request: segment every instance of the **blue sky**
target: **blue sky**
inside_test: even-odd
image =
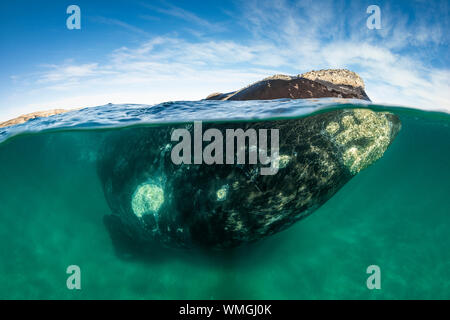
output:
[[[171,100],[198,100],[213,92],[228,92],[275,73],[298,74],[314,69],[331,68],[348,68],[359,73],[366,83],[366,91],[373,101],[431,109],[450,110],[449,1],[251,1],[153,1],[117,0],[111,1],[16,0],[0,2],[0,120],[5,120],[23,113],[56,108],[72,108],[114,103],[155,103]],[[66,7],[76,3],[81,9],[81,30],[67,30],[66,25]],[[381,10],[381,30],[367,29],[367,6],[377,4]]]

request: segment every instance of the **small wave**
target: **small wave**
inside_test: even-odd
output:
[[[69,112],[46,117],[32,119],[24,123],[0,129],[0,143],[18,135],[55,131],[78,130],[94,130],[118,128],[132,126],[148,126],[162,124],[179,123],[197,121],[211,122],[230,121],[261,121],[279,119],[300,118],[316,113],[329,111],[333,109],[350,108],[367,108],[378,110],[424,115],[446,119],[450,119],[450,114],[438,112],[428,112],[421,110],[402,107],[376,104],[364,100],[350,99],[323,98],[319,99],[286,99],[242,101],[213,101],[209,100],[195,101],[182,101],[166,102],[154,105],[134,104],[112,104],[75,110]]]

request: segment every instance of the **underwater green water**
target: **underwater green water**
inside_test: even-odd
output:
[[[257,243],[224,252],[186,251],[157,247],[151,254],[128,259],[118,258],[108,232],[103,223],[103,216],[110,213],[96,171],[97,147],[109,131],[105,130],[53,132],[18,136],[0,144],[0,299],[266,299],[450,299],[450,116],[436,116],[426,112],[407,113],[396,110],[402,121],[402,130],[381,159],[355,177],[324,205],[307,218],[284,231]],[[366,267],[376,264],[381,267],[381,290],[369,290],[366,286]],[[77,264],[81,269],[81,290],[68,290],[66,286],[66,267]]]

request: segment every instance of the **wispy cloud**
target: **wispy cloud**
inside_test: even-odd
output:
[[[177,6],[162,1],[163,6],[150,5],[146,3],[141,4],[146,8],[159,13],[177,18],[189,23],[206,29],[213,32],[220,32],[226,30],[223,25],[217,23],[213,23],[205,19],[200,17],[196,14],[192,12]]]
[[[126,30],[130,31],[130,32],[146,36],[150,35],[146,31],[130,24],[117,19],[104,17],[100,16],[97,16],[92,18],[93,21],[100,23],[112,26],[117,26]]]
[[[139,15],[139,18],[150,21],[158,21],[158,22],[162,20],[159,17],[145,14],[143,15]]]

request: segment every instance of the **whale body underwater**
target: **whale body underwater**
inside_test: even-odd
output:
[[[392,113],[375,111],[368,109],[339,109],[295,119],[246,122],[215,122],[203,123],[203,130],[214,128],[225,134],[228,129],[257,130],[275,128],[279,130],[279,168],[275,175],[260,175],[263,163],[249,164],[175,164],[171,157],[171,150],[177,142],[171,141],[171,135],[175,129],[184,129],[194,135],[193,123],[168,124],[156,126],[127,128],[111,134],[104,142],[99,154],[97,170],[111,214],[106,216],[104,220],[109,230],[119,231],[123,237],[143,247],[158,243],[171,247],[225,249],[256,241],[283,230],[309,215],[331,198],[336,192],[354,176],[380,158],[395,138],[401,127],[400,119]],[[271,155],[272,147],[269,142],[267,152]],[[249,157],[249,148],[245,149],[245,156]]]

